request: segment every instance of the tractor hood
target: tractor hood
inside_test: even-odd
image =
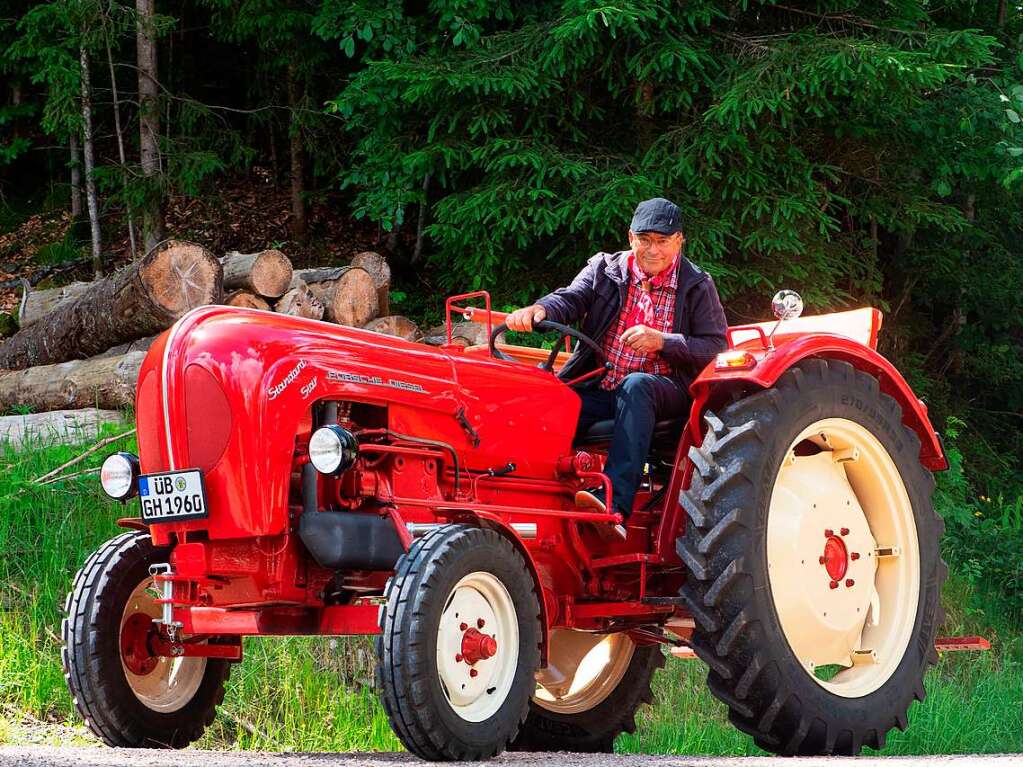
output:
[[[350,400],[386,407],[388,428],[397,433],[446,442],[458,451],[463,467],[480,470],[515,463],[520,476],[554,479],[558,457],[569,454],[580,405],[579,397],[551,374],[523,364],[494,360],[488,354],[439,349],[368,331],[294,317],[234,307],[210,306],[191,311],[153,344],[141,368],[136,398],[140,459],[144,473],[195,468],[203,470],[211,505],[219,498],[230,504],[241,533],[270,532],[258,520],[287,515],[269,514],[265,503],[286,505],[297,434],[310,428],[311,405],[318,400]]]

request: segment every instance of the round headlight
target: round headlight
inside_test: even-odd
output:
[[[138,490],[137,480],[140,473],[138,459],[133,455],[124,451],[107,456],[101,467],[100,480],[102,488],[107,495],[116,500],[125,500],[134,496]]]
[[[324,474],[336,474],[347,470],[354,464],[358,454],[358,445],[355,437],[349,431],[338,425],[332,424],[317,429],[312,435],[309,444],[309,451],[310,461],[316,470]]]

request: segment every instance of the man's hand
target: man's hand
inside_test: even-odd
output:
[[[652,328],[639,324],[626,329],[621,335],[620,340],[635,351],[643,353],[655,353],[661,351],[664,345],[664,334]]]
[[[542,305],[535,304],[530,306],[518,309],[508,315],[505,320],[509,330],[521,332],[528,332],[532,330],[535,323],[542,321],[546,318],[546,311]]]

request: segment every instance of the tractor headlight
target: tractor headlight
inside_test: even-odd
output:
[[[353,434],[346,429],[336,424],[322,426],[313,433],[309,443],[309,460],[317,471],[324,474],[337,474],[345,471],[353,466],[358,456],[358,443]]]
[[[100,480],[102,488],[107,495],[116,500],[125,501],[138,493],[138,479],[140,472],[138,457],[126,452],[118,452],[107,457],[102,464],[100,474]]]

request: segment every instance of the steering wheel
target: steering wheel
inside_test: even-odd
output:
[[[540,369],[550,372],[554,372],[554,364],[560,351],[561,342],[567,337],[573,337],[593,351],[597,362],[597,374],[588,373],[567,382],[558,372],[557,377],[569,385],[591,378],[601,379],[611,370],[601,347],[590,337],[571,327],[548,320],[544,320],[533,324],[533,330],[540,331],[551,331],[558,332],[559,336],[552,349],[548,358],[537,365]],[[496,347],[496,340],[500,334],[506,331],[508,327],[506,323],[502,323],[493,329],[489,343],[489,348],[492,355],[497,358],[505,361],[518,362],[515,358],[504,353]]]

